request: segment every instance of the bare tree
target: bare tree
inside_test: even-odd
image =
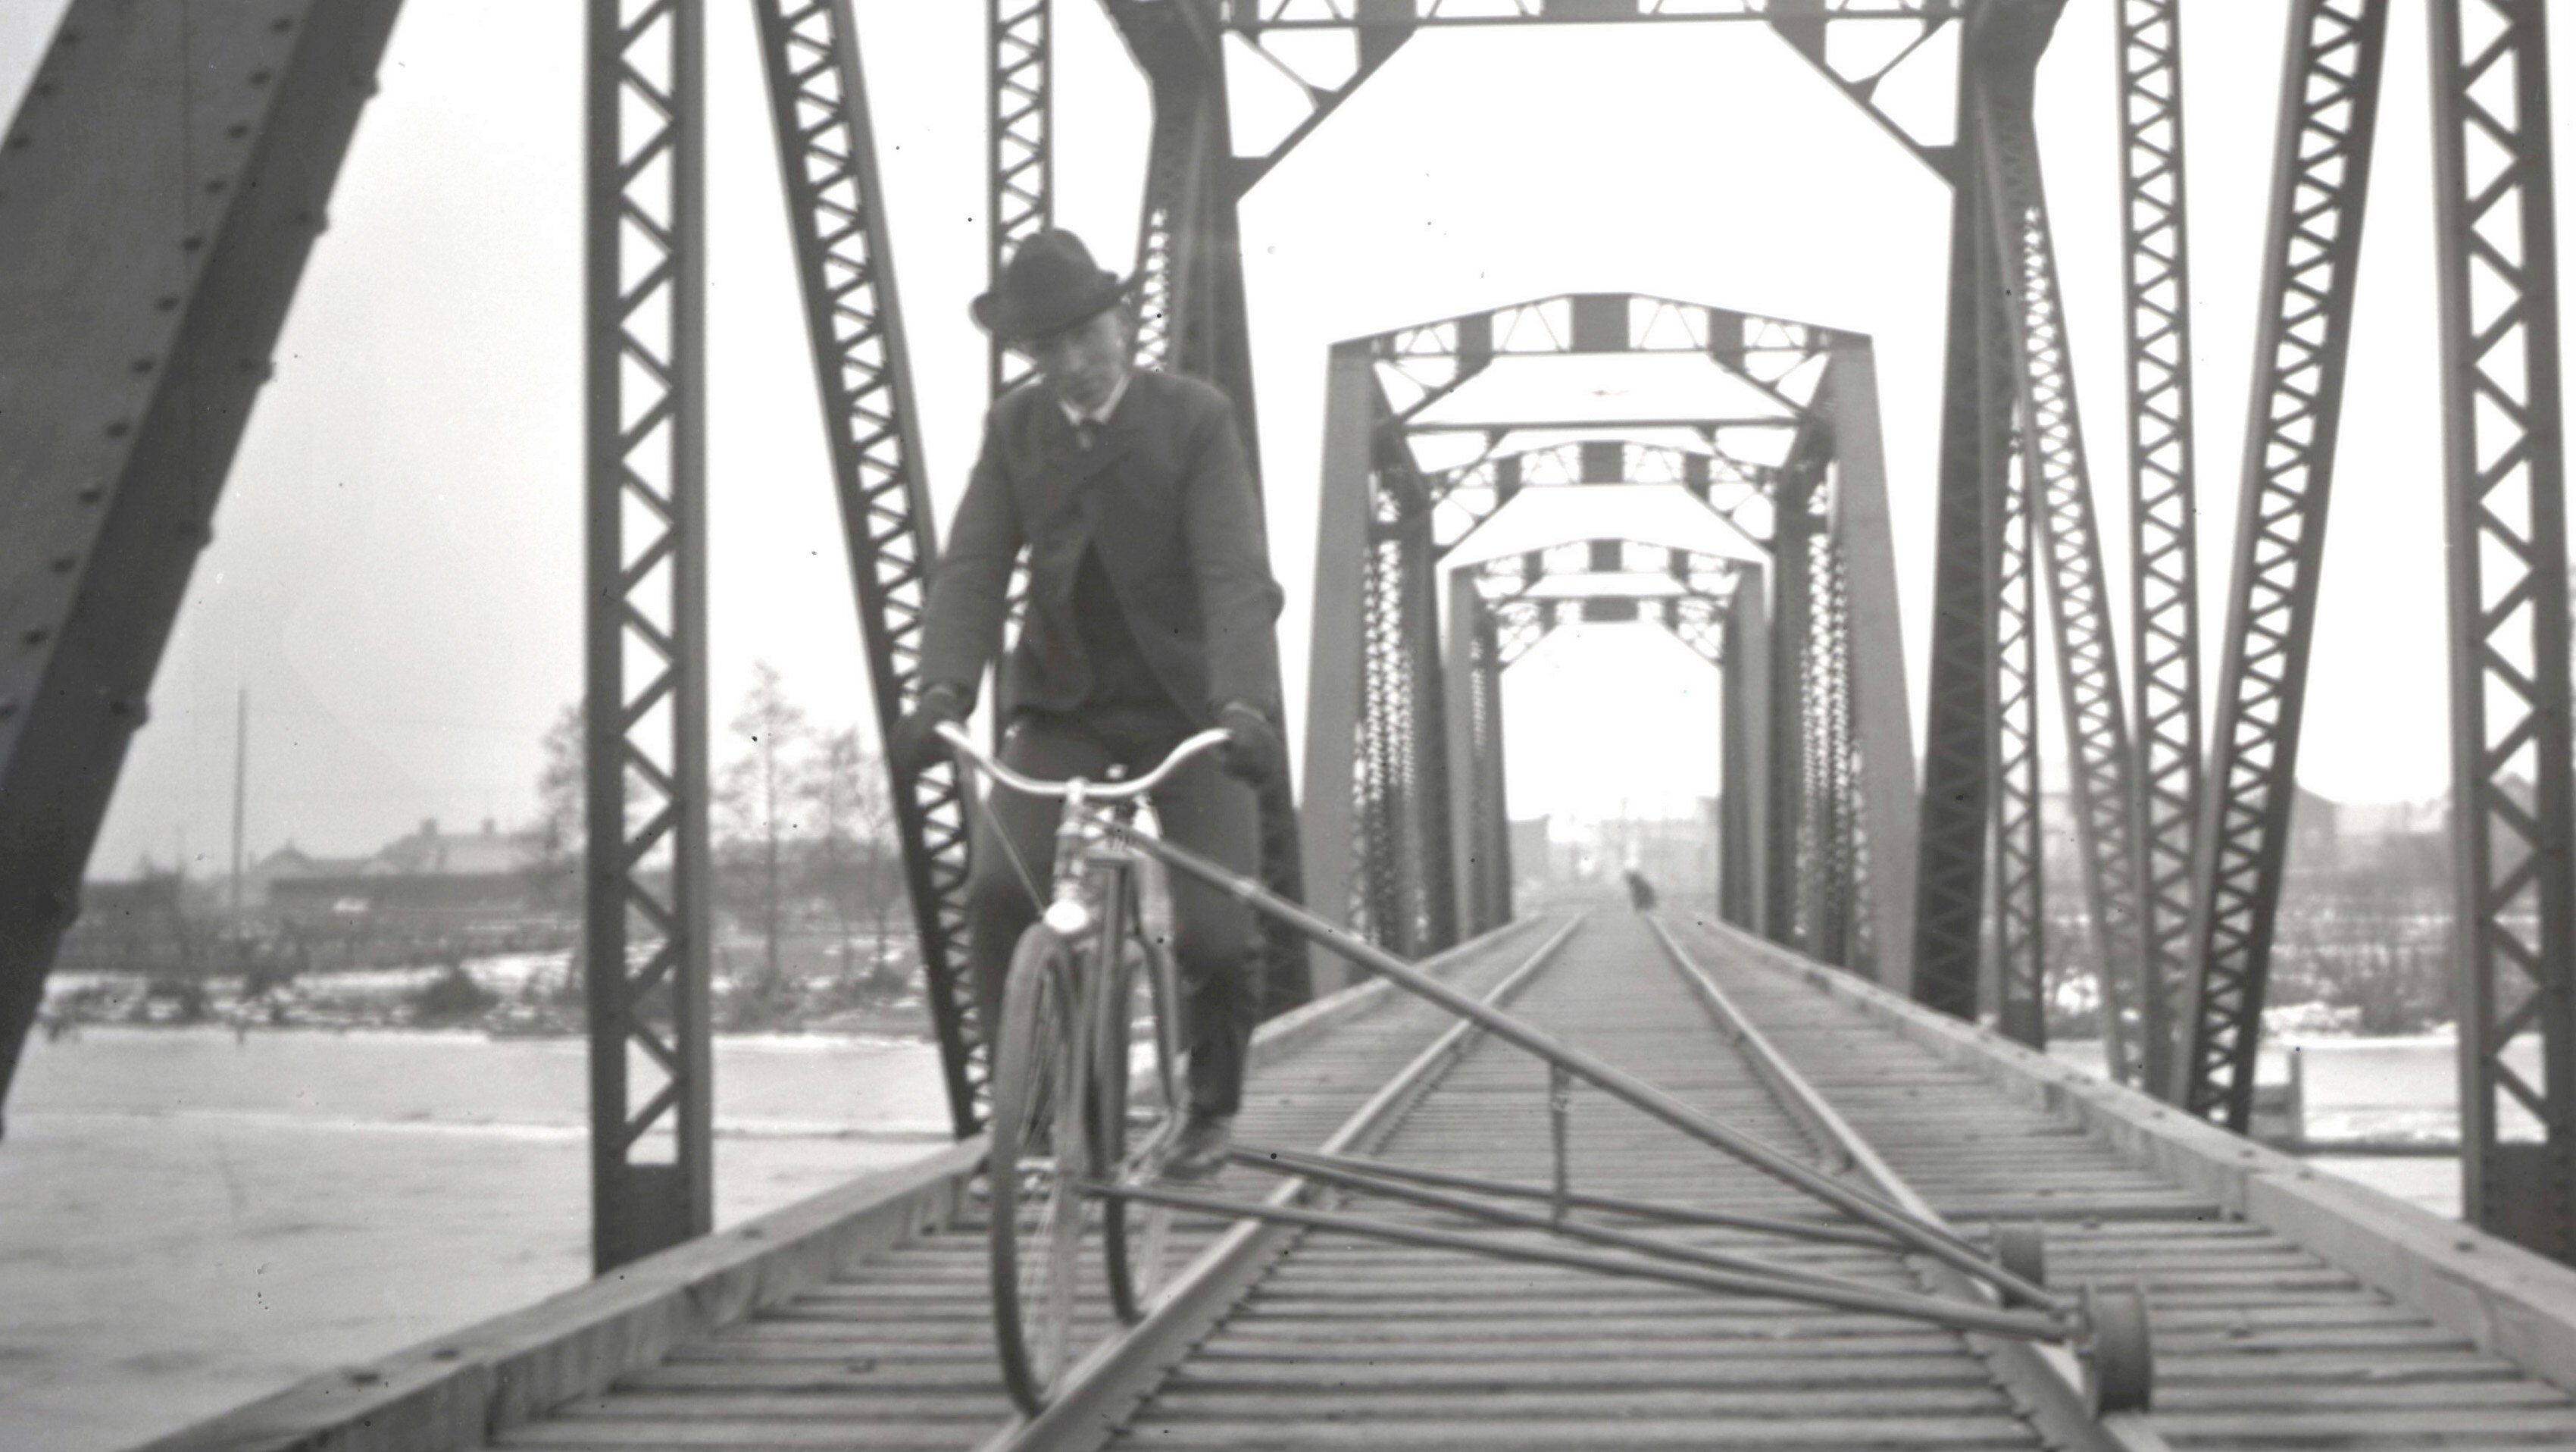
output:
[[[586,722],[582,704],[575,702],[563,706],[542,739],[538,780],[539,816],[530,831],[534,849],[530,870],[535,899],[549,907],[568,908],[576,898],[586,846]]]
[[[784,981],[780,950],[783,911],[782,844],[800,825],[792,815],[798,805],[794,784],[798,771],[797,754],[807,745],[811,731],[805,712],[788,697],[780,673],[765,661],[755,662],[753,683],[730,725],[743,753],[725,767],[718,792],[730,825],[740,839],[757,841],[761,849],[761,889],[759,900],[764,936],[764,989],[775,991]]]
[[[871,965],[883,963],[891,927],[890,920],[901,883],[894,880],[893,809],[882,759],[864,749],[855,727],[825,737],[810,760],[802,785],[809,812],[822,840],[822,892],[831,903],[840,927],[844,964],[850,963],[853,908],[865,911],[872,924]]]

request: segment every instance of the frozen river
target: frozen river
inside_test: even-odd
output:
[[[359,1362],[577,1284],[589,1274],[585,1043],[577,1039],[491,1041],[471,1034],[257,1031],[92,1028],[72,1043],[31,1038],[11,1096],[0,1158],[0,1447],[17,1452],[85,1452],[121,1447],[331,1367]],[[783,1037],[717,1040],[718,1222],[727,1224],[787,1204],[862,1171],[908,1160],[947,1141],[936,1049],[921,1042]]]
[[[576,1284],[588,1274],[585,1047],[578,1039],[492,1041],[468,1034],[280,1032],[94,1028],[74,1043],[31,1042],[10,1101],[7,1144],[0,1146],[0,1448],[79,1452],[121,1447],[331,1367],[357,1363]],[[806,1196],[859,1171],[902,1162],[946,1139],[935,1048],[913,1041],[792,1038],[717,1041],[718,1221],[728,1224]],[[2318,1041],[2304,1050],[2310,1132],[2320,1136],[2447,1137],[2455,1089],[2448,1041]],[[2448,1158],[2324,1163],[2447,1214],[2457,1212],[2456,1166]]]

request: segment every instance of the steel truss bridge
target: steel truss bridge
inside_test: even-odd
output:
[[[1975,1384],[1955,1403],[1859,1400],[1810,1365],[1767,1413],[1672,1390],[1634,1367],[1596,1387],[1571,1371],[1480,1413],[1500,1423],[1632,1391],[1680,1428],[1699,1417],[1900,1414],[1960,1419],[1959,1445],[2268,1445],[2325,1415],[2342,1445],[2565,1445],[2576,1424],[2575,782],[2546,0],[2430,0],[2466,1233],[2328,1188],[2226,1133],[2247,1128],[2282,879],[2387,40],[2389,0],[2291,0],[2219,676],[2200,679],[2193,389],[2179,0],[2115,0],[2128,391],[2125,542],[2104,539],[2081,425],[2032,94],[2065,0],[1101,0],[1152,91],[1138,267],[1143,359],[1231,394],[1246,435],[1258,435],[1238,214],[1242,198],[1396,55],[1452,26],[1732,24],[1765,28],[1952,194],[1934,538],[1900,542],[1890,528],[1872,341],[1706,302],[1620,294],[1503,301],[1335,346],[1328,364],[1307,724],[1300,779],[1265,798],[1264,878],[1383,948],[1491,987],[1505,978],[1849,1171],[1873,1163],[1949,1218],[2040,1218],[2067,1235],[2067,1255],[2135,1268],[2182,1363],[2157,1431],[2062,1425],[2044,1377],[1990,1357],[1972,1338],[1888,1356],[1965,1356]],[[958,1148],[883,1182],[711,1239],[703,0],[588,0],[586,961],[592,1050],[594,1251],[629,1275],[392,1368],[360,1408],[309,1388],[181,1445],[356,1445],[353,1416],[427,1444],[644,1445],[656,1405],[704,1433],[672,1444],[819,1444],[753,1402],[936,1425],[922,1445],[984,1442],[990,1370],[907,1381],[905,1411],[832,1400],[863,1396],[791,1347],[855,1366],[906,1314],[947,1326],[989,1064],[964,971],[961,784],[949,768],[891,768],[903,849]],[[399,0],[74,0],[0,146],[0,1093],[80,904],[80,878]],[[1719,919],[1651,944],[1614,923],[1548,938],[1564,964],[1521,981],[1535,921],[1512,897],[1501,675],[1558,625],[1646,622],[1720,672]],[[880,729],[913,700],[926,573],[938,557],[853,0],[752,0],[855,602]],[[1464,1292],[1415,1260],[1367,1264],[1315,1237],[1218,1255],[1250,1233],[1206,1227],[1219,1266],[1184,1329],[1103,1344],[1095,1429],[1256,1441],[1311,1385],[1296,1368],[1323,1337],[1389,1337]],[[1328,1133],[1431,1036],[1299,945],[1275,940],[1264,967],[1284,1139]],[[2044,1038],[2040,780],[2043,699],[2054,693],[2115,1087],[2073,1081],[2030,1053]],[[1053,216],[1053,0],[987,0],[991,262]],[[1704,553],[1613,537],[1498,558],[1461,550],[1524,490],[1649,484],[1683,491],[1741,547]],[[1394,1134],[1478,1136],[1480,1050],[1464,1039],[1353,1144]],[[1266,151],[1236,145],[1230,60],[1289,71],[1309,113]],[[1930,551],[1928,720],[1910,721],[1897,585],[1899,548]],[[1563,383],[1585,368],[1656,369],[1682,403],[1608,417]],[[1443,1321],[1421,1362],[1380,1380],[1428,1398],[1492,1348]],[[1936,126],[1880,102],[1931,74],[1955,100]],[[1663,1174],[1646,1140],[1611,1124],[1610,1176]],[[1653,1306],[1596,1309],[1651,1343]],[[1712,1016],[1690,1044],[1659,992]],[[2390,1370],[2384,1399],[2349,1387],[2353,1363]],[[2107,550],[2126,547],[2125,616],[2110,599]]]

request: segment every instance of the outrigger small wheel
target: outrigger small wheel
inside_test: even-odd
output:
[[[2153,1376],[2153,1360],[2146,1299],[2138,1287],[2099,1287],[2087,1284],[2080,1296],[2086,1338],[2081,1346],[2087,1407],[2096,1419],[2115,1412],[2144,1412],[2150,1405]]]
[[[2011,1225],[1996,1223],[1991,1226],[1989,1240],[1992,1258],[2002,1271],[2036,1286],[2044,1286],[2047,1278],[2044,1226],[2036,1222]],[[2023,1298],[2007,1296],[2007,1300],[2028,1300]]]

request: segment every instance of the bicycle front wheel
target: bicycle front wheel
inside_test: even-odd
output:
[[[1180,1121],[1181,1085],[1177,1049],[1179,1004],[1170,959],[1160,948],[1139,937],[1124,944],[1104,998],[1093,1089],[1101,1135],[1098,1159],[1113,1182],[1146,1184],[1158,1178]],[[1102,1208],[1104,1259],[1113,1307],[1130,1324],[1141,1319],[1179,1261],[1170,1207],[1110,1198]]]
[[[1047,1404],[1070,1359],[1088,1147],[1084,1124],[1086,1089],[1072,958],[1062,941],[1042,926],[1032,926],[1018,943],[1008,978],[1001,1027],[995,1043],[988,1165],[990,1264],[997,1352],[1006,1387],[1019,1406],[1033,1413]]]

